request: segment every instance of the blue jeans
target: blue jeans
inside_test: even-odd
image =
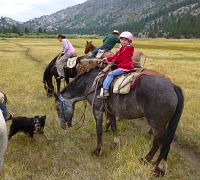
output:
[[[109,72],[106,78],[103,83],[103,88],[107,90],[109,90],[110,86],[112,82],[115,77],[125,73],[127,72],[123,71],[122,71],[118,69],[115,70],[110,72]]]
[[[96,57],[97,54],[99,49],[104,50],[106,49],[111,50],[111,49],[103,45],[102,46],[98,48],[93,51],[91,57]]]
[[[7,115],[7,110],[6,105],[7,104],[4,103],[0,104],[0,110],[1,110],[4,117],[5,118],[6,118],[8,114]]]

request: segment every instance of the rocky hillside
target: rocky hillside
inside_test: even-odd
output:
[[[180,27],[180,25],[189,20],[195,20],[195,22],[200,21],[200,1],[198,0],[129,0],[87,0],[85,3],[64,9],[60,11],[50,15],[42,16],[42,17],[33,19],[22,24],[23,28],[27,27],[31,31],[36,31],[40,28],[42,28],[52,32],[59,33],[87,34],[98,34],[103,35],[109,32],[113,29],[116,28],[121,31],[127,29],[137,33],[141,32],[144,34],[148,33],[152,34],[156,33],[156,37],[159,33],[163,34],[164,33],[166,34],[171,31],[170,29],[176,26],[178,22]],[[200,24],[194,24],[193,22],[192,26],[197,29],[200,28]]]
[[[135,20],[141,16],[143,11],[155,6],[155,2],[149,0],[145,0],[143,3],[138,0],[89,0],[85,2],[85,3],[68,8],[67,8],[56,13],[48,16],[43,16],[24,23],[24,26],[30,27],[33,30],[35,30],[42,26],[50,30],[56,31],[62,29],[67,29],[71,30],[76,29],[84,29],[100,27],[104,26],[105,27],[116,26],[121,25],[127,22],[130,17],[135,19]]]
[[[13,26],[13,25],[18,26],[20,25],[20,23],[10,18],[6,17],[1,17],[0,20],[0,28],[9,28]]]

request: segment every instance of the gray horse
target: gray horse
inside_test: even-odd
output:
[[[76,102],[87,99],[87,101],[92,105],[93,103],[93,112],[96,122],[97,146],[94,152],[95,155],[100,155],[102,151],[102,130],[103,114],[106,108],[109,117],[114,137],[114,143],[118,146],[119,140],[117,136],[116,117],[128,119],[134,119],[144,117],[146,117],[148,123],[153,131],[154,136],[152,148],[146,156],[142,158],[143,162],[151,162],[156,152],[160,147],[160,154],[154,164],[154,172],[158,175],[164,175],[165,171],[158,166],[163,158],[166,162],[171,143],[178,125],[182,112],[184,104],[184,97],[181,89],[163,77],[147,75],[141,77],[138,82],[135,90],[126,95],[120,95],[111,93],[107,100],[102,100],[97,98],[96,95],[100,93],[100,87],[98,87],[97,92],[94,91],[92,85],[95,78],[101,70],[99,69],[94,69],[86,73],[78,76],[61,92],[60,96],[55,95],[56,99],[56,107],[58,115],[58,119],[62,128],[65,129],[71,126],[72,119],[74,112],[74,106]]]

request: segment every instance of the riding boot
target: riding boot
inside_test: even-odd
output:
[[[109,95],[109,91],[103,88],[102,87],[100,93],[97,97],[98,99],[103,98],[101,99],[106,99]]]

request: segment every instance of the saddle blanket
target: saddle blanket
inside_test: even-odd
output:
[[[76,65],[76,64],[78,57],[71,57],[73,58],[68,58],[66,65],[66,67],[70,68],[74,68]]]
[[[113,88],[113,93],[118,94],[127,94],[131,91],[129,90],[134,90],[136,86],[137,82],[142,75],[145,75],[140,73],[145,69],[141,68],[136,68],[138,69],[134,69],[134,71],[128,72],[125,74],[119,75],[121,76],[116,77],[112,84]]]

